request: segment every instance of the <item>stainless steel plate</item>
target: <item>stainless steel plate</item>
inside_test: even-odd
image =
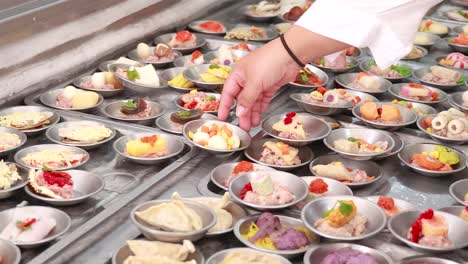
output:
[[[398,81],[402,80],[406,78],[410,78],[412,76],[413,72],[412,68],[408,65],[400,62],[393,65],[404,66],[410,69],[411,73],[408,75],[400,77],[393,77],[379,76],[381,77],[391,81]],[[376,62],[372,59],[368,60],[363,60],[359,65],[359,66],[361,70],[373,75],[378,76],[370,72],[371,67],[371,63],[372,64]]]
[[[351,90],[367,93],[372,94],[380,94],[384,93],[389,89],[392,84],[391,82],[386,79],[379,76],[372,76],[372,77],[377,79],[378,80],[380,85],[376,91],[370,91],[363,89],[359,89],[349,85],[356,80],[358,75],[358,73],[345,73],[337,76],[336,77],[335,81],[341,86]]]
[[[449,95],[449,101],[452,106],[459,109],[465,113],[468,113],[468,105],[464,105],[463,102],[463,93],[465,92],[456,92],[458,93],[453,93]]]
[[[159,86],[155,86],[138,83],[134,81],[129,80],[117,74],[116,73],[117,69],[122,69],[127,70],[132,66],[125,64],[112,64],[110,65],[109,66],[109,71],[113,73],[116,79],[117,78],[123,85],[123,86],[137,93],[150,93],[155,92],[167,87],[167,84],[161,76],[157,73],[159,78],[160,84]]]
[[[338,250],[347,248],[370,255],[377,263],[382,264],[394,264],[393,260],[387,255],[378,250],[361,245],[356,244],[352,243],[328,243],[326,244],[321,244],[311,248],[306,253],[304,257],[304,264],[312,264],[321,263],[324,261],[325,257],[336,252]]]
[[[76,168],[84,164],[89,161],[90,155],[84,150],[80,148],[71,146],[66,146],[55,144],[40,144],[21,149],[14,156],[15,162],[21,166],[31,169],[41,169],[43,166],[35,167],[30,165],[23,161],[23,158],[27,156],[28,154],[52,149],[67,149],[75,153],[84,155],[84,159],[80,162],[72,166],[56,168],[51,169],[58,170],[66,170]]]
[[[122,106],[128,100],[121,100],[117,101],[114,101],[104,106],[102,110],[103,114],[109,118],[127,122],[140,124],[143,125],[152,125],[155,119],[160,116],[164,114],[165,111],[162,105],[158,103],[146,100],[145,100],[148,105],[152,108],[152,115],[146,118],[125,118],[124,114],[122,114],[120,110]]]
[[[97,109],[104,101],[104,99],[102,95],[98,94],[99,98],[97,104],[91,107],[85,108],[67,108],[61,107],[57,105],[57,97],[62,93],[64,89],[56,89],[43,93],[39,98],[41,102],[41,103],[49,107],[62,110],[70,110],[88,113],[93,111]]]
[[[49,127],[54,125],[60,121],[60,116],[55,112],[48,108],[40,106],[16,106],[12,107],[6,108],[0,110],[0,116],[11,115],[9,114],[20,113],[45,112],[49,112],[53,115],[49,118],[49,123],[40,127],[32,129],[21,129],[21,131],[25,133],[28,137],[29,136],[33,137],[39,135],[45,131]]]
[[[437,114],[433,114],[431,115],[423,116],[418,119],[417,123],[416,123],[418,128],[423,132],[429,136],[434,140],[443,144],[447,144],[458,145],[466,144],[468,142],[468,138],[451,138],[440,136],[434,133],[427,131],[424,126],[424,120],[427,118],[433,118],[437,116]]]
[[[191,53],[196,50],[201,48],[207,44],[206,40],[201,35],[193,33],[196,37],[196,43],[194,47],[188,48],[175,48],[173,47],[174,50],[179,51],[183,54],[187,54]],[[155,38],[154,41],[155,44],[163,43],[169,45],[169,43],[176,33],[169,33],[167,34],[161,35]]]
[[[183,67],[176,67],[174,68],[166,69],[160,73],[161,78],[167,83],[169,87],[173,88],[179,91],[186,92],[188,92],[194,89],[196,89],[196,87],[184,88],[186,87],[180,87],[170,84],[169,81],[176,77],[178,75],[183,73],[187,68]]]
[[[211,64],[202,64],[200,65],[196,65],[188,68],[183,71],[183,73],[184,77],[194,83],[196,86],[201,88],[213,90],[222,88],[224,84],[224,82],[214,83],[208,82],[204,82],[201,78],[201,74],[206,72],[208,71]]]
[[[183,124],[179,124],[174,122],[171,120],[171,115],[175,112],[168,112],[156,119],[156,126],[162,130],[171,133],[183,135]],[[214,115],[208,113],[204,113],[201,117],[201,119],[210,120],[218,120],[218,118]]]
[[[389,91],[392,95],[401,100],[416,102],[427,104],[437,104],[443,102],[447,100],[447,94],[441,90],[433,87],[428,86],[424,86],[430,90],[439,94],[439,96],[437,100],[432,101],[416,100],[412,98],[401,95],[400,94],[402,86],[406,86],[410,84],[408,83],[399,83],[397,84],[393,84]]]

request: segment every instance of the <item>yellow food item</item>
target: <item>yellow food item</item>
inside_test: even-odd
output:
[[[277,250],[273,242],[270,237],[266,237],[261,239],[256,240],[254,244],[259,247],[272,250]],[[247,233],[242,235],[244,238],[244,239],[248,240],[256,234],[259,230],[258,226],[253,222],[252,222],[249,227],[249,231]]]
[[[447,236],[448,234],[448,225],[443,217],[435,215],[432,219],[423,219],[421,220],[422,224],[422,234],[425,236]]]
[[[361,117],[367,120],[376,120],[379,116],[377,108],[377,104],[374,102],[365,102],[364,104],[360,106]]]
[[[99,100],[99,96],[97,93],[89,91],[86,91],[78,93],[72,97],[72,108],[87,108],[95,106],[98,102]]]
[[[182,73],[180,74],[179,74],[175,77],[169,81],[168,80],[168,84],[178,87],[187,88],[191,88],[195,86],[194,83],[185,78]]]
[[[401,119],[401,114],[399,109],[397,106],[393,105],[384,104],[383,106],[382,104],[382,112],[381,117],[383,121],[400,121]]]
[[[348,200],[350,201],[342,201],[343,204],[351,205],[352,209],[351,213],[348,215],[344,215],[340,209],[341,206],[338,206],[333,209],[330,213],[327,218],[327,221],[330,226],[338,228],[343,226],[352,220],[355,216],[357,212],[356,206],[352,200]]]
[[[224,66],[215,64],[211,64],[207,72],[199,74],[202,80],[203,81],[209,83],[223,83],[227,78],[231,70],[232,69],[228,66]]]
[[[126,147],[127,152],[130,156],[139,157],[143,157],[152,155],[157,154],[165,153],[167,148],[167,144],[165,139],[156,135],[149,137],[144,137],[134,140],[127,142]]]

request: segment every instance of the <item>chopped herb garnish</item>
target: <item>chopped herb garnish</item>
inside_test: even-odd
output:
[[[462,77],[461,76],[459,80],[458,78],[457,84],[461,84],[464,83],[465,79],[463,76]]]
[[[339,210],[342,215],[346,216],[350,216],[353,211],[353,206],[351,204],[347,203],[344,201],[338,201],[339,205]]]
[[[301,80],[304,82],[308,82],[309,80],[309,78],[308,78],[306,73],[302,74],[301,75]]]
[[[319,65],[325,65],[325,61],[322,57],[322,59],[320,59],[320,61]]]
[[[42,168],[42,170],[43,172],[48,171],[54,171],[52,169],[44,165]]]
[[[220,66],[216,64],[210,64],[209,69],[216,69],[220,68]]]
[[[407,67],[406,66],[392,65],[390,68],[393,70],[397,71],[400,75],[404,76],[408,76],[411,75],[411,70]]]
[[[369,61],[368,64],[369,67],[376,66],[376,62],[374,61]]]
[[[354,137],[350,137],[349,136],[348,141],[352,142],[356,142],[356,139]]]
[[[129,80],[133,80],[141,78],[140,77],[136,69],[132,69],[134,70],[128,70],[127,72],[127,76]]]
[[[137,103],[135,100],[129,100],[125,102],[124,107],[128,108],[133,109],[137,108],[138,104]]]
[[[206,97],[205,100],[208,101],[212,101],[216,100],[216,97],[212,95],[210,95]]]
[[[190,117],[191,113],[190,115],[190,111],[182,110],[183,111],[178,111],[177,114],[178,116],[183,117]]]

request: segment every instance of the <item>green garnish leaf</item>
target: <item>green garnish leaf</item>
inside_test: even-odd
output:
[[[376,62],[374,61],[369,61],[368,64],[369,67],[376,66]]]
[[[342,215],[346,216],[350,216],[353,210],[353,206],[352,205],[347,203],[343,201],[338,201],[339,205],[339,211],[340,211]]]
[[[216,64],[210,64],[209,69],[216,69],[220,68],[220,66]]]
[[[457,84],[461,84],[464,83],[465,79],[463,76],[461,77],[460,78],[457,82]]]
[[[42,169],[43,172],[48,171],[54,171],[52,169],[46,166],[43,166]]]
[[[177,115],[181,117],[190,117],[191,113],[190,115],[190,111],[182,110],[183,111],[178,111]]]
[[[308,79],[307,74],[301,74],[301,80],[304,82],[308,82],[309,81],[309,77]]]
[[[212,95],[210,95],[206,97],[205,100],[206,101],[212,101],[216,100],[216,97]]]
[[[322,59],[320,59],[320,64],[318,65],[325,65],[325,61],[322,57]]]
[[[127,76],[129,80],[133,80],[141,78],[140,77],[136,69],[132,69],[134,70],[128,70],[127,72]]]
[[[124,107],[126,107],[132,109],[138,108],[137,107],[137,102],[134,100],[129,100],[124,103]]]
[[[18,220],[17,222],[16,220],[16,227],[22,231],[27,231],[32,229],[32,226],[31,225],[27,226],[22,226],[23,224],[23,222]]]
[[[350,137],[349,136],[348,141],[352,142],[356,142],[356,139],[354,137]]]
[[[411,70],[407,67],[406,66],[392,65],[390,68],[393,70],[397,71],[400,75],[405,76],[409,76],[411,74]]]

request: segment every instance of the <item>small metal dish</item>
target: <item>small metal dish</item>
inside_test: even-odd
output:
[[[230,182],[229,187],[229,191],[234,201],[240,204],[258,211],[279,210],[291,207],[302,201],[307,197],[308,193],[308,185],[299,177],[293,174],[285,172],[277,171],[260,171],[255,172],[251,172],[240,175],[236,177]],[[281,205],[259,205],[247,202],[240,198],[240,194],[243,188],[246,184],[250,182],[251,177],[255,177],[257,175],[266,175],[264,174],[271,176],[273,182],[281,185],[287,188],[290,193],[294,194],[295,198],[294,200],[288,203]]]
[[[405,146],[405,142],[402,140],[400,136],[399,137],[396,133],[390,132],[386,132],[390,135],[389,136],[393,138],[395,144],[391,151],[383,155],[377,157],[372,160],[376,160],[375,161],[381,160],[399,153],[404,147]]]
[[[272,138],[266,138],[262,139],[253,141],[249,148],[244,151],[244,155],[249,159],[257,163],[262,165],[271,167],[275,169],[283,171],[287,171],[295,169],[300,167],[305,166],[314,158],[314,154],[310,148],[306,146],[298,147],[299,151],[298,155],[301,163],[296,165],[274,165],[265,163],[260,161],[261,156],[264,149],[264,145],[267,141],[276,142],[281,142],[283,141],[278,139]]]
[[[113,254],[112,259],[112,264],[124,264],[126,259],[129,257],[134,255],[130,248],[129,248],[128,244],[126,244],[121,247]],[[187,261],[194,261],[198,264],[204,264],[204,258],[203,253],[199,250],[197,250],[193,253],[189,254],[186,260]],[[157,259],[156,255],[154,258]]]
[[[234,233],[237,239],[241,242],[248,247],[253,249],[271,254],[275,254],[290,259],[300,256],[306,252],[309,248],[313,247],[313,245],[318,243],[318,239],[311,241],[309,245],[295,250],[273,250],[267,249],[260,247],[246,239],[245,239],[243,235],[248,233],[251,224],[256,222],[260,215],[261,214],[256,214],[245,217],[238,221],[234,227]],[[301,220],[296,218],[291,217],[282,215],[274,215],[279,218],[281,224],[291,228],[298,227],[305,227]]]
[[[187,55],[176,58],[173,63],[175,67],[181,67],[188,68],[186,67],[190,64],[186,64],[192,59],[192,55],[190,54],[191,55]],[[204,56],[204,60],[203,64],[205,64],[209,63]],[[196,66],[194,65],[189,65],[192,66]]]
[[[56,89],[43,93],[39,98],[42,104],[49,107],[62,110],[69,110],[87,113],[92,112],[98,108],[104,101],[104,99],[102,95],[98,94],[99,98],[97,104],[91,107],[85,108],[66,108],[58,106],[57,105],[57,97],[62,93],[64,89]]]
[[[442,84],[425,81],[423,80],[423,76],[426,74],[431,72],[431,71],[430,67],[423,67],[418,69],[413,72],[413,76],[419,81],[425,84],[434,86],[440,88],[438,89],[446,90],[450,89],[463,85],[463,83],[449,84]],[[462,72],[461,71],[453,69],[450,70]],[[463,72],[462,75],[463,76],[464,76]]]
[[[220,21],[210,20],[196,20],[198,21],[194,21],[189,24],[188,27],[190,30],[206,34],[220,35],[224,35],[226,32],[226,26],[222,23]],[[200,27],[199,25],[208,21],[212,21],[217,22],[221,24],[223,24],[224,28],[221,32],[215,32],[206,30]]]
[[[1,239],[0,240],[0,251],[2,254],[2,259],[3,263],[8,264],[19,264],[21,260],[21,253],[19,248],[15,245],[9,241]]]
[[[441,37],[435,34],[428,33],[424,32],[418,32],[417,31],[416,36],[419,36],[417,35],[425,37],[429,40],[429,42],[428,44],[418,43],[414,43],[414,44],[425,48],[428,50],[436,43],[441,39]]]
[[[99,147],[113,139],[117,133],[116,130],[111,127],[105,125],[98,122],[92,121],[69,121],[65,122],[59,123],[47,129],[46,134],[47,139],[57,144],[68,146],[72,146],[79,147],[86,150],[90,150]],[[111,130],[112,134],[108,137],[100,141],[92,143],[88,143],[70,142],[63,141],[63,138],[59,134],[59,130],[62,128],[78,128],[83,125],[96,126],[103,126]]]
[[[27,139],[27,137],[25,133],[20,130],[14,128],[6,127],[0,127],[0,134],[3,133],[7,133],[17,135],[20,141],[19,145],[16,146],[12,148],[4,150],[0,150],[0,157],[4,157],[15,151],[21,147],[26,143]]]
[[[458,9],[453,9],[451,10],[445,11],[444,13],[448,20],[454,21],[456,22],[467,23],[468,21],[468,19],[466,17],[460,18],[456,17],[456,18],[450,16],[449,13],[454,12],[460,12],[458,11],[468,12],[468,10]]]
[[[378,95],[381,94],[385,93],[390,87],[393,84],[388,80],[379,76],[376,76],[372,75],[372,77],[378,79],[378,80],[380,84],[379,88],[375,91],[370,91],[356,88],[350,85],[352,83],[357,79],[358,75],[358,73],[346,73],[336,76],[336,77],[335,81],[341,86],[348,89],[355,91]]]
[[[129,80],[123,77],[116,73],[117,69],[122,69],[127,70],[131,67],[133,67],[131,65],[123,64],[113,64],[109,65],[109,71],[114,74],[115,78],[116,78],[121,82],[124,87],[137,93],[152,93],[167,87],[167,83],[161,77],[159,73],[157,73],[160,83],[160,86],[155,86],[138,83],[134,81]]]
[[[189,92],[194,89],[197,89],[194,87],[190,87],[188,88],[175,86],[169,83],[169,81],[176,77],[178,75],[183,73],[187,68],[183,67],[176,67],[174,68],[166,69],[160,73],[161,78],[166,82],[169,87],[182,92]]]
[[[446,41],[449,47],[455,51],[460,52],[464,54],[468,54],[468,47],[467,45],[463,45],[451,43],[451,39],[453,39],[453,37],[447,37],[449,38],[444,38],[444,41]]]
[[[155,122],[156,126],[162,130],[171,133],[183,135],[183,124],[179,124],[174,122],[171,120],[171,115],[175,112],[169,112],[157,118]],[[208,113],[204,113],[201,117],[200,119],[211,120],[218,120],[218,118],[214,115]]]
[[[87,75],[85,76],[81,76],[73,80],[73,84],[74,86],[84,90],[95,92],[101,95],[102,97],[107,98],[116,96],[122,93],[124,90],[123,88],[115,89],[91,89],[83,87],[81,84],[85,82],[90,81],[91,77],[91,75]]]
[[[463,93],[465,92],[455,92],[457,93],[453,93],[448,96],[450,104],[456,108],[461,110],[462,112],[467,113],[468,113],[468,105],[463,105]]]
[[[317,165],[325,165],[329,164],[333,162],[339,162],[343,163],[345,167],[352,169],[357,169],[364,170],[368,176],[374,176],[375,178],[371,181],[366,182],[350,183],[347,182],[343,183],[339,182],[351,188],[357,188],[369,185],[379,180],[383,175],[383,171],[381,167],[376,163],[371,161],[367,161],[351,160],[335,154],[330,155],[326,155],[320,156],[312,161],[309,166],[309,169],[312,174],[316,176],[323,177],[322,175],[317,174],[317,172],[312,168]]]
[[[56,220],[56,225],[46,237],[41,240],[33,242],[17,241],[9,241],[20,247],[25,249],[34,248],[44,245],[56,239],[60,236],[66,233],[71,226],[71,218],[64,212],[60,210],[50,207],[42,206],[25,206],[23,207],[17,207],[0,211],[0,230],[4,230],[6,226],[16,219],[25,219],[33,217],[46,218],[50,218]]]
[[[218,83],[211,83],[202,81],[200,74],[204,73],[208,71],[211,64],[202,64],[200,65],[196,65],[185,69],[183,72],[184,77],[194,83],[196,86],[201,88],[213,90],[222,88],[224,84],[224,82]]]
[[[258,251],[253,249],[247,248],[229,248],[231,249],[227,249],[220,251],[219,251],[214,254],[209,258],[208,259],[205,264],[222,264],[225,258],[231,254],[235,253],[239,253],[241,254],[244,252],[250,255],[254,254],[258,254],[265,255],[278,260],[280,264],[292,264],[292,262],[285,258],[281,256],[274,254],[270,254]]]
[[[157,133],[139,133],[137,134],[131,134],[123,136],[116,140],[113,145],[114,150],[122,157],[136,163],[144,165],[152,165],[161,163],[168,160],[173,157],[176,156],[182,152],[184,148],[184,144],[180,138],[174,135],[165,134]],[[156,157],[152,158],[148,157],[137,157],[129,155],[126,150],[126,146],[129,141],[136,140],[146,136],[153,136],[154,134],[162,138],[166,141],[167,147],[167,155],[160,157]]]
[[[324,144],[330,149],[345,158],[353,160],[368,160],[382,156],[387,154],[391,152],[395,145],[395,142],[388,132],[380,130],[375,129],[361,128],[341,128],[332,131],[329,136],[324,139]],[[371,143],[381,141],[388,141],[388,148],[380,153],[349,153],[339,150],[334,147],[334,141],[341,139],[346,139],[350,137],[358,138],[362,138],[364,135],[367,142]]]
[[[368,59],[370,60],[364,60],[359,64],[359,68],[363,71],[364,71],[372,75],[381,77],[390,81],[400,81],[404,79],[409,78],[412,76],[413,72],[412,68],[408,65],[404,63],[399,62],[393,65],[403,66],[409,69],[410,69],[411,73],[408,75],[400,77],[392,77],[380,76],[375,74],[370,71],[372,66],[370,65],[376,62],[372,59]]]
[[[137,53],[137,49],[135,49],[128,52],[128,58],[132,60],[138,61],[144,64],[151,64],[156,68],[163,68],[168,67],[172,65],[175,59],[182,56],[182,53],[178,51],[175,50],[174,53],[174,60],[172,60],[161,62],[151,62],[140,58]],[[150,47],[151,51],[152,50],[156,47]]]
[[[410,84],[408,83],[399,83],[397,84],[393,84],[390,89],[389,92],[395,97],[401,100],[405,100],[406,101],[422,103],[427,104],[437,104],[443,102],[447,100],[447,94],[441,90],[433,87],[428,86],[424,86],[434,92],[437,92],[439,95],[438,100],[432,101],[426,101],[416,100],[409,97],[407,97],[400,95],[400,93],[402,86],[406,86]]]
[[[8,198],[12,196],[25,186],[28,182],[28,171],[27,169],[17,165],[17,164],[10,162],[3,162],[8,165],[10,164],[14,164],[16,166],[18,174],[21,176],[21,180],[15,182],[11,188],[5,189],[0,189],[0,200]]]
[[[185,138],[199,148],[214,154],[227,154],[232,153],[243,150],[249,147],[251,143],[251,137],[247,132],[240,128],[229,123],[221,121],[215,121],[203,119],[191,121],[184,125],[183,130],[183,134]],[[233,131],[234,134],[237,134],[240,139],[240,144],[239,148],[234,149],[230,150],[220,150],[202,146],[194,142],[190,139],[188,135],[189,131],[195,132],[197,129],[206,124],[210,124],[214,123],[218,125],[226,125],[229,129]]]
[[[213,183],[220,188],[224,190],[228,191],[228,185],[223,184],[228,180],[228,179],[232,173],[234,168],[237,166],[239,162],[235,162],[231,163],[225,163],[218,166],[213,169],[210,173],[210,178]],[[254,163],[253,165],[254,169],[254,171],[274,171],[274,169],[267,166],[262,165]]]
[[[250,9],[255,7],[257,5],[247,5],[242,9],[244,9],[243,13],[245,17],[249,20],[257,22],[267,22],[277,17],[279,13],[279,10],[277,13],[269,15],[265,15],[263,16],[252,13]]]
[[[98,70],[103,72],[108,71],[108,69],[109,65],[113,64],[117,61],[115,60],[109,60],[101,62],[98,66]]]
[[[274,27],[270,26],[262,27],[255,26],[258,28],[263,29],[265,33],[265,37],[263,38],[251,38],[247,40],[243,39],[234,39],[233,37],[233,40],[247,41],[262,42],[267,42],[272,40],[278,37],[279,36],[277,31]],[[250,28],[251,26],[252,25],[240,24],[233,28],[233,30],[237,28]],[[229,34],[229,32],[226,33]]]
[[[21,129],[19,130],[23,132],[28,136],[33,137],[41,134],[49,127],[54,125],[60,121],[60,116],[56,113],[48,108],[40,106],[17,106],[13,107],[7,108],[0,110],[0,117],[3,116],[12,114],[17,113],[21,113],[44,112],[48,112],[52,115],[49,119],[49,123],[45,125],[36,128],[28,129]]]
[[[182,99],[183,95],[180,95],[175,98],[174,102],[176,105],[176,106],[182,110],[188,110],[186,111],[192,110],[182,106]],[[204,93],[208,96],[214,96],[219,102],[221,99],[221,94],[217,93],[212,93],[206,92]],[[219,110],[214,110],[216,111],[205,111],[203,112],[207,113],[214,115],[217,115],[218,111]],[[235,110],[234,109],[236,105],[236,101],[234,99],[234,102],[232,106],[231,105],[231,110]]]
[[[384,104],[396,106],[399,110],[401,115],[401,121],[397,123],[387,123],[376,121],[371,121],[361,117],[360,108],[363,103],[358,104],[353,108],[352,112],[355,117],[359,119],[367,125],[374,128],[391,131],[397,130],[404,127],[412,124],[417,121],[418,115],[412,110],[402,106],[388,102],[377,102],[377,108],[381,108]]]
[[[394,264],[416,264],[421,263],[440,264],[460,264],[456,262],[446,259],[436,257],[428,256],[422,256],[418,255],[420,256],[415,256],[404,258]]]
[[[395,205],[399,210],[399,212],[409,211],[413,210],[417,210],[417,207],[413,204],[407,201],[400,199],[394,198],[392,197],[395,203]],[[365,198],[377,204],[379,199],[382,196],[369,196]],[[388,218],[390,218],[389,216]]]
[[[325,257],[336,252],[341,249],[345,249],[347,248],[367,254],[371,256],[377,263],[382,264],[394,264],[393,260],[387,255],[378,250],[361,245],[357,244],[345,243],[327,243],[325,244],[321,244],[308,250],[304,256],[304,264],[309,264],[322,263]]]
[[[307,113],[297,113],[297,115],[303,124],[306,135],[306,139],[288,139],[278,136],[279,133],[273,129],[273,125],[279,121],[284,120],[285,116],[284,114],[280,114],[271,116],[264,120],[261,125],[262,129],[269,135],[274,138],[279,139],[289,145],[299,147],[307,145],[315,141],[321,140],[330,134],[332,129],[328,123],[322,120]]]
[[[455,33],[453,34],[457,35],[461,33],[464,33],[463,26],[457,26],[453,28],[453,32],[451,33]]]
[[[453,251],[468,246],[468,238],[466,235],[468,232],[468,224],[460,218],[451,214],[439,211],[434,211],[435,215],[443,216],[448,226],[448,237],[453,242],[453,246],[441,248],[425,246],[411,241],[407,238],[407,234],[413,222],[417,220],[422,211],[407,211],[398,214],[389,219],[388,227],[393,236],[413,249],[434,253],[440,253]]]
[[[132,123],[136,123],[142,125],[147,125],[149,126],[153,124],[155,119],[160,116],[164,114],[165,111],[162,105],[158,103],[146,100],[145,100],[148,105],[152,108],[152,116],[145,118],[125,118],[124,114],[122,114],[120,110],[123,104],[124,104],[129,100],[118,100],[120,101],[115,101],[108,104],[104,106],[102,110],[103,114],[109,118]]]
[[[463,171],[465,168],[465,155],[461,152],[453,148],[447,147],[449,149],[454,152],[459,156],[460,160],[459,165],[452,165],[453,171],[435,171],[426,169],[412,164],[410,160],[416,154],[424,152],[430,152],[434,151],[434,147],[439,146],[438,144],[422,143],[420,144],[414,144],[408,145],[398,154],[398,158],[407,166],[417,173],[425,176],[434,177],[438,177],[445,176],[459,172]]]
[[[196,37],[196,42],[195,46],[188,48],[174,48],[173,46],[173,49],[182,53],[183,54],[189,54],[196,50],[201,48],[206,45],[207,41],[201,35],[193,33]],[[169,43],[176,33],[169,33],[167,34],[161,35],[155,38],[154,41],[155,44],[163,43],[169,45]]]
[[[466,206],[468,206],[468,201],[464,199],[468,192],[468,179],[461,179],[451,184],[449,188],[449,192],[450,194],[457,202]]]
[[[74,165],[68,167],[52,168],[54,170],[59,171],[72,169],[83,165],[90,160],[90,156],[87,151],[77,147],[71,146],[65,146],[57,144],[37,144],[39,145],[30,146],[22,149],[15,154],[14,157],[15,162],[19,165],[29,169],[42,169],[42,166],[38,167],[34,167],[24,162],[23,158],[27,156],[28,154],[37,152],[50,149],[67,149],[75,153],[84,155],[84,159],[80,162]]]
[[[306,226],[315,233],[320,236],[334,240],[353,241],[360,240],[374,236],[385,228],[387,219],[384,211],[377,205],[366,199],[354,196],[332,196],[330,197],[324,197],[316,199],[308,203],[302,210],[301,217]],[[328,210],[334,207],[339,200],[353,201],[357,209],[357,214],[361,214],[367,218],[366,229],[362,235],[351,237],[346,237],[336,236],[321,232],[315,226],[316,221],[323,218],[323,213]]]
[[[423,116],[418,119],[417,123],[417,127],[423,132],[429,136],[434,140],[438,142],[440,142],[444,144],[458,145],[462,145],[467,143],[468,142],[468,138],[460,138],[462,139],[451,138],[440,136],[426,130],[425,126],[424,125],[424,120],[427,118],[434,118],[438,115],[437,114],[433,114],[431,115]]]
[[[333,115],[341,113],[348,109],[354,105],[352,103],[346,100],[340,99],[338,104],[328,104],[316,102],[310,102],[305,100],[304,97],[309,95],[305,93],[292,93],[289,97],[296,102],[298,106],[302,108],[306,111],[313,114],[322,115]]]
[[[316,63],[316,61],[312,61],[311,63],[312,65],[321,69],[327,72],[338,73],[342,73],[347,72],[353,70],[358,67],[358,61],[355,57],[347,56],[346,57],[346,61],[349,66],[350,64],[350,66],[342,68],[333,68],[322,66]]]
[[[327,74],[323,71],[317,67],[314,66],[310,64],[307,64],[305,67],[313,73],[317,75],[318,78],[322,81],[322,85],[307,85],[301,84],[294,82],[289,82],[289,85],[296,88],[316,88],[322,86],[324,86],[325,87],[329,80],[329,78]]]
[[[190,232],[174,232],[162,230],[148,224],[137,217],[135,213],[143,211],[153,206],[171,202],[171,200],[152,200],[154,201],[149,201],[136,206],[132,211],[130,215],[130,218],[132,222],[147,239],[152,240],[157,240],[165,242],[179,243],[185,240],[196,241],[204,237],[210,228],[212,228],[216,223],[216,216],[213,210],[206,206],[192,201],[184,200],[183,201],[185,205],[195,211],[201,218],[203,225],[202,229]]]
[[[455,67],[442,64],[441,61],[444,59],[446,59],[447,55],[443,56],[439,56],[435,58],[435,60],[437,63],[439,65],[443,67],[444,67],[455,70],[467,70],[468,68],[468,66],[464,68],[459,68]]]
[[[413,60],[416,61],[424,57],[428,54],[428,50],[425,48],[424,47],[415,45],[414,48],[421,52],[421,55],[420,55],[416,57],[411,58],[403,57],[402,60],[406,60],[411,61]]]
[[[310,192],[308,193],[308,197],[303,201],[304,203],[302,207],[309,202],[315,199],[328,196],[341,196],[345,195],[349,196],[353,196],[353,193],[350,187],[349,187],[344,183],[340,182],[336,180],[324,177],[314,176],[304,176],[300,178],[305,181],[308,186],[310,186],[310,183],[314,181],[314,180],[321,179],[328,185],[328,191],[322,194],[315,194]]]
[[[104,181],[100,177],[93,173],[87,171],[79,170],[68,170],[67,173],[72,177],[73,185],[73,197],[70,199],[56,199],[44,196],[37,194],[29,184],[25,186],[25,192],[30,196],[36,199],[52,205],[59,206],[69,206],[78,204],[84,202],[85,200],[101,191],[104,187]]]
[[[466,209],[465,208],[464,206],[450,206],[448,207],[441,208],[436,210],[444,212],[457,216],[459,218],[462,211]]]

